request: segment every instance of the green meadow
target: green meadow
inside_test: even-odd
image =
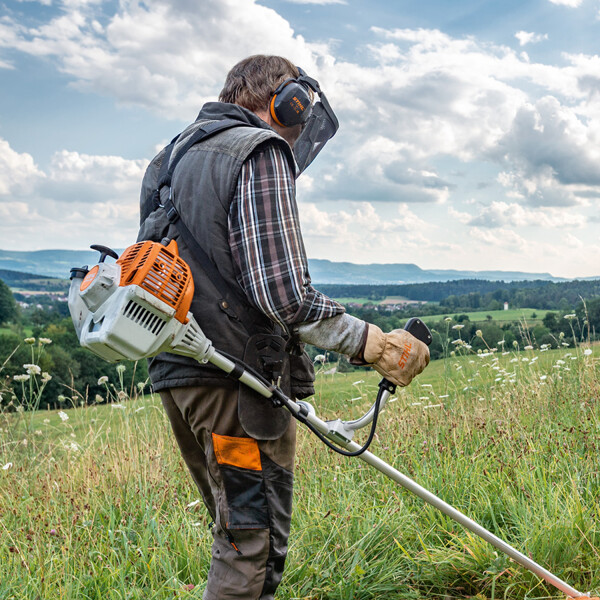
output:
[[[530,324],[542,320],[547,311],[545,310],[525,308],[519,308],[517,309],[466,312],[456,312],[428,317],[423,317],[423,320],[428,323],[433,323],[443,320],[446,316],[465,315],[473,322],[483,322],[492,320],[498,322],[526,322]]]
[[[105,395],[95,406],[81,407],[81,393],[72,389],[72,410],[13,412],[10,393],[4,389],[0,415],[0,600],[81,599],[107,600],[201,598],[207,572],[210,543],[209,520],[181,460],[157,397],[129,387],[115,367],[107,364]],[[408,388],[399,389],[383,414],[370,450],[582,592],[600,592],[600,470],[598,466],[600,423],[600,346],[472,354],[458,347],[455,356],[433,362]],[[283,600],[436,599],[518,599],[565,598],[562,594],[356,458],[338,457],[299,425],[294,516],[286,572],[277,597]],[[357,418],[375,399],[379,377],[374,372],[326,373],[333,365],[325,365],[317,380],[317,392],[311,400],[321,418]],[[42,375],[33,375],[13,388],[18,398],[31,405]]]

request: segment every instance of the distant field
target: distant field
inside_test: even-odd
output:
[[[492,311],[460,312],[450,312],[444,315],[435,315],[422,319],[428,323],[438,322],[448,316],[453,317],[457,315],[467,315],[470,321],[475,322],[488,320],[488,316],[491,316],[492,320],[501,322],[526,320],[528,322],[533,322],[542,320],[548,310],[538,309],[523,308],[521,309],[498,310]]]
[[[488,316],[491,316],[493,321],[506,322],[520,321],[524,319],[530,322],[541,321],[548,310],[544,309],[520,308],[507,310],[479,311],[466,312],[460,311],[452,311],[445,314],[428,316],[423,319],[426,323],[433,323],[438,322],[449,316],[453,317],[457,315],[467,315],[470,321],[475,322],[488,320]],[[414,301],[398,296],[390,296],[381,301],[367,298],[353,297],[334,298],[342,304],[349,304],[351,303],[363,305],[369,303],[378,304],[389,304],[405,302],[410,303]]]
[[[381,300],[374,300],[369,298],[363,297],[351,297],[333,298],[338,302],[342,304],[348,304],[352,303],[357,304],[365,304],[369,303],[376,304],[386,304],[401,303],[403,302],[408,303],[412,303],[417,302],[401,296],[388,296]]]

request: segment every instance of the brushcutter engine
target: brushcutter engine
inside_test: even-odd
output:
[[[167,246],[151,241],[140,242],[127,248],[120,258],[111,250],[102,246],[91,246],[101,253],[98,264],[89,269],[85,267],[71,269],[71,282],[68,305],[80,344],[111,363],[124,359],[137,360],[150,357],[165,351],[193,357],[202,362],[207,362],[213,347],[189,311],[194,291],[193,278],[188,265],[179,257],[177,244],[173,239]],[[104,262],[107,256],[119,259],[111,264]]]

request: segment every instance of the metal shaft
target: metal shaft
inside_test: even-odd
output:
[[[504,553],[521,565],[571,598],[577,598],[586,596],[504,541],[435,495],[370,452],[366,451],[358,457],[426,502],[436,508]],[[312,406],[308,403],[302,401],[298,403],[289,400],[289,409],[299,418],[308,422],[316,429],[330,440],[350,451],[360,450],[360,446],[354,442],[342,438],[339,432],[333,432],[328,424],[317,417]],[[261,381],[248,372],[244,372],[238,379],[265,397],[270,398],[273,394]],[[236,364],[214,351],[208,360],[216,366],[227,372],[232,374]]]

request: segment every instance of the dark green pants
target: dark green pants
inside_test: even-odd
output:
[[[291,420],[289,428],[280,439],[269,441],[258,441],[248,437],[239,423],[237,409],[237,391],[211,387],[183,387],[160,391],[161,398],[183,457],[215,524],[213,531],[212,559],[203,600],[224,600],[228,599],[267,600],[272,599],[282,576],[286,556],[291,517],[295,439],[295,420]]]

